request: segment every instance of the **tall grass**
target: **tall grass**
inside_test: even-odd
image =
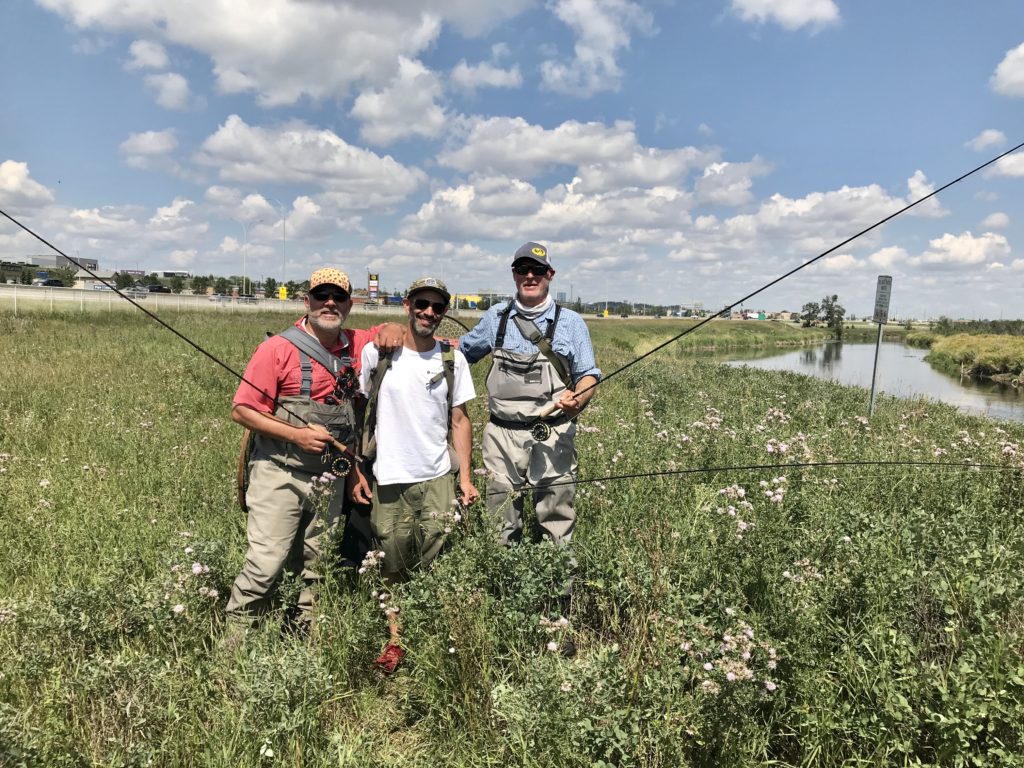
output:
[[[960,367],[967,376],[991,376],[1001,374],[1018,375],[1024,372],[1024,338],[1018,336],[989,334],[958,334],[936,338],[931,345],[931,351],[927,357],[928,361],[938,366],[948,368]]]
[[[694,363],[671,347],[607,383],[579,423],[583,478],[756,463],[779,464],[770,471],[600,481],[579,486],[576,591],[568,628],[560,627],[557,596],[569,566],[565,553],[546,545],[499,549],[479,507],[469,511],[445,557],[385,600],[400,607],[410,654],[394,678],[381,678],[369,665],[385,638],[378,577],[335,573],[323,591],[318,625],[309,639],[288,634],[272,619],[235,651],[220,645],[226,594],[244,554],[244,519],[234,504],[232,483],[239,431],[226,417],[234,382],[213,365],[147,322],[107,316],[0,316],[4,365],[0,372],[0,581],[0,765],[250,765],[660,766],[1021,765],[1024,712],[1024,540],[1021,427],[970,417],[945,406],[884,398],[868,423],[865,391],[791,375]],[[270,323],[262,318],[183,315],[173,318],[183,331],[240,369]],[[989,462],[1017,469],[1007,472],[905,468],[794,471],[787,461],[847,459]],[[610,371],[659,339],[656,331],[623,334],[626,321],[591,325],[601,365]],[[559,653],[569,632],[580,649],[572,660]],[[483,420],[482,397],[472,404],[475,424]]]

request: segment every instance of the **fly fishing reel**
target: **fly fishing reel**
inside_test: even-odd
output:
[[[550,425],[543,421],[538,421],[530,426],[530,431],[532,438],[538,442],[545,442],[551,436],[551,429]]]
[[[352,471],[353,465],[353,460],[350,455],[334,450],[329,450],[323,454],[323,461],[327,466],[329,472],[339,478],[345,477]]]

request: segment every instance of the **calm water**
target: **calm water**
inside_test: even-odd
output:
[[[940,373],[923,360],[927,350],[909,348],[900,343],[882,343],[879,355],[877,385],[879,392],[902,397],[925,397],[953,405],[970,412],[983,414],[991,418],[1024,422],[1024,389],[987,382],[972,382]],[[870,389],[875,344],[834,343],[782,352],[775,350],[724,357],[723,361],[731,365],[739,365],[768,370],[786,370]]]

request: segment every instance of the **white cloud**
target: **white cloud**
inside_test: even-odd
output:
[[[131,59],[124,64],[127,70],[149,69],[162,70],[167,68],[169,60],[164,46],[151,40],[140,39],[132,42],[129,48]]]
[[[1020,177],[1024,176],[1024,155],[1019,152],[1004,157],[992,166],[986,174],[990,176],[1000,177]]]
[[[422,171],[402,165],[389,156],[380,156],[368,150],[350,145],[331,131],[317,129],[297,120],[276,128],[251,126],[236,115],[231,115],[218,130],[204,141],[197,158],[200,163],[218,168],[221,179],[252,184],[271,184],[290,183],[315,185],[330,193],[341,207],[363,210],[394,204],[404,199],[427,179]]]
[[[1007,96],[1024,96],[1024,42],[1022,44],[1007,52],[990,79],[990,87],[997,92]]]
[[[198,253],[196,249],[192,248],[190,249],[177,249],[172,251],[169,256],[169,260],[171,265],[179,267],[186,267],[195,263]]]
[[[756,156],[749,163],[739,163],[719,162],[708,165],[704,170],[703,176],[696,181],[695,188],[698,202],[710,205],[737,206],[745,204],[752,199],[751,189],[754,177],[766,174],[771,170],[769,165]]]
[[[908,259],[909,265],[940,268],[977,265],[998,257],[1010,255],[1010,248],[1007,240],[1004,236],[992,233],[985,233],[978,237],[974,237],[970,231],[957,235],[948,233],[929,242],[929,249],[919,256]]]
[[[118,146],[120,152],[129,166],[142,169],[177,167],[169,157],[178,145],[174,129],[166,129],[161,131],[149,131],[132,134]]]
[[[1002,229],[1007,227],[1010,223],[1009,216],[1003,212],[994,212],[986,217],[982,222],[982,226],[988,229]]]
[[[522,118],[494,117],[485,119],[476,118],[466,121],[465,139],[461,147],[442,152],[438,159],[441,164],[465,172],[512,174],[527,178],[545,171],[554,166],[575,166],[630,159],[638,148],[633,123],[624,121],[616,122],[611,128],[597,122],[582,123],[569,120],[550,130],[529,123]]]
[[[820,265],[823,270],[830,272],[837,272],[841,273],[864,268],[864,263],[859,261],[850,254],[839,254],[827,257],[821,260]]]
[[[257,4],[229,1],[206,3],[198,13],[196,4],[158,0],[134,0],[126,4],[103,0],[38,0],[40,5],[56,13],[80,29],[135,34],[191,50],[209,57],[219,90],[226,93],[252,92],[263,107],[293,104],[305,97],[316,101],[345,98],[356,85],[383,86],[396,75],[399,56],[414,58],[435,42],[444,23],[449,23],[465,35],[478,36],[530,6],[534,0],[505,0],[499,3],[474,0],[435,0],[383,3],[366,0],[263,0]]]
[[[929,183],[923,171],[918,170],[908,179],[909,203],[921,199],[930,194],[934,191],[934,185]],[[927,218],[940,218],[948,215],[949,211],[941,206],[937,197],[933,197],[912,208],[907,214]]]
[[[188,109],[192,99],[188,81],[178,73],[170,72],[166,73],[149,75],[144,78],[147,86],[154,95],[156,102],[165,109],[177,111],[184,111]]]
[[[654,34],[653,18],[642,6],[629,0],[554,0],[550,6],[557,17],[571,28],[576,35],[575,56],[570,62],[550,60],[543,62],[541,68],[543,87],[554,92],[583,97],[588,97],[601,91],[618,89],[622,73],[616,59],[620,50],[629,47],[632,32],[637,31],[646,34]]]
[[[1006,137],[1003,132],[995,129],[985,129],[972,139],[966,143],[966,146],[976,151],[983,151],[990,148],[1002,146],[1006,143]]]
[[[731,0],[731,8],[743,21],[762,23],[771,21],[789,30],[795,30],[807,25],[821,27],[838,22],[840,17],[838,6],[831,0]]]
[[[435,103],[442,95],[441,83],[437,75],[429,70],[420,62],[401,57],[399,63],[399,70],[396,76],[384,89],[364,91],[356,100],[350,114],[362,122],[360,133],[365,140],[378,145],[388,145],[399,139],[415,136],[436,137],[445,126],[446,120],[444,110]]]
[[[519,88],[523,83],[518,64],[506,70],[485,61],[471,66],[463,58],[452,70],[450,78],[453,85],[463,90],[472,92],[479,88]]]
[[[577,172],[579,179],[578,190],[588,192],[602,192],[624,187],[651,187],[681,184],[689,173],[717,159],[717,150],[705,151],[690,147],[672,150],[666,150],[636,146],[618,158],[611,158],[601,162],[580,166]]]
[[[29,167],[27,163],[9,160],[0,163],[0,204],[11,207],[38,207],[54,201],[55,197],[51,190],[30,177]]]
[[[884,269],[888,269],[894,266],[894,265],[907,259],[907,252],[902,247],[890,246],[881,249],[872,254],[868,258],[868,262],[873,266]]]

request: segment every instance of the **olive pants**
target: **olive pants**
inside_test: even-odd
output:
[[[374,483],[373,491],[372,530],[381,550],[385,553],[382,572],[386,574],[407,576],[410,571],[427,565],[441,552],[452,524],[455,498],[454,475],[447,473],[440,477],[427,481],[381,485]]]
[[[246,497],[248,509],[247,531],[248,547],[244,565],[233,586],[227,607],[228,616],[254,617],[270,609],[275,587],[286,570],[301,575],[306,585],[299,595],[299,608],[304,613],[311,611],[314,604],[316,584],[323,578],[316,570],[316,560],[320,556],[325,537],[334,532],[343,514],[344,478],[328,484],[316,482],[313,475],[296,470],[284,469],[268,458],[249,462],[250,481]],[[368,516],[353,512],[349,517],[351,533],[369,538]],[[317,507],[325,510],[318,514]]]

